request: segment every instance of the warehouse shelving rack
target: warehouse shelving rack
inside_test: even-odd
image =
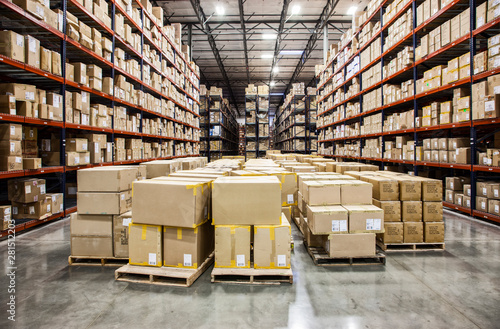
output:
[[[306,124],[306,154],[310,154],[310,153],[318,151],[318,141],[316,120],[317,116],[317,111],[318,109],[316,100],[317,96],[308,94],[306,97],[306,112],[305,116]]]
[[[236,155],[238,151],[239,135],[239,128],[236,119],[236,115],[229,105],[227,99],[223,98],[219,95],[206,96],[206,122],[200,125],[204,131],[205,136],[200,139],[206,143],[205,150],[202,154],[208,157],[209,162],[210,161],[218,159],[225,155]],[[217,148],[212,148],[210,144],[212,140],[219,142]],[[212,121],[212,112],[214,114],[214,118]]]
[[[16,220],[14,231],[18,232],[65,216],[77,210],[73,200],[69,200],[65,192],[68,175],[79,169],[113,165],[132,164],[159,159],[172,159],[187,156],[198,156],[198,154],[182,155],[175,155],[175,143],[188,143],[199,144],[198,140],[185,139],[142,133],[142,119],[139,132],[122,131],[111,128],[102,128],[66,122],[66,91],[89,91],[93,103],[100,103],[114,108],[115,104],[126,107],[128,111],[140,113],[141,117],[160,118],[182,125],[183,129],[201,130],[198,126],[188,124],[177,119],[150,110],[66,79],[66,61],[98,64],[103,70],[103,74],[114,79],[116,74],[121,74],[138,89],[155,95],[161,99],[170,100],[179,108],[192,114],[195,118],[199,118],[198,110],[199,76],[175,44],[161,29],[139,1],[133,0],[133,7],[140,10],[142,22],[147,16],[173,49],[173,58],[164,54],[147,33],[113,0],[107,1],[110,7],[111,27],[105,25],[76,0],[65,0],[53,5],[62,11],[62,32],[54,28],[8,0],[0,0],[2,27],[24,35],[30,35],[38,39],[43,47],[61,53],[61,77],[4,56],[0,55],[0,74],[5,82],[27,83],[48,91],[55,91],[63,96],[63,122],[0,113],[0,123],[20,123],[24,125],[36,126],[38,129],[56,133],[60,139],[60,165],[46,167],[36,170],[25,170],[0,172],[0,182],[6,192],[6,183],[9,178],[40,176],[52,180],[56,174],[55,184],[49,184],[47,192],[64,192],[64,211],[42,220]],[[144,140],[163,141],[174,141],[173,155],[160,158],[109,162],[72,167],[65,165],[65,137],[69,133],[85,132],[105,133],[113,143],[115,136],[126,137],[133,137]],[[66,14],[67,10],[89,26],[97,29],[112,40],[114,53],[115,49],[120,48],[126,52],[127,56],[138,59],[140,63],[141,77],[135,77],[115,65],[113,57],[110,62],[66,35]],[[143,78],[143,68],[145,64],[169,81],[188,100],[185,104],[164,94],[146,83]],[[141,35],[141,52],[136,51],[114,32],[114,21],[115,13],[121,13],[132,27],[133,31]],[[148,44],[158,52],[161,60],[165,56],[169,67],[174,67],[183,80],[183,86],[160,70],[151,65],[143,55],[144,44]],[[0,231],[0,238],[7,235],[9,231]],[[181,70],[181,66],[187,67],[186,71]]]
[[[338,54],[328,61],[321,73],[317,75],[318,85],[318,94],[333,78],[336,74],[343,71],[345,76],[347,65],[369,45],[380,36],[382,45],[387,28],[401,15],[411,8],[413,17],[413,31],[399,41],[366,66],[360,69],[354,76],[335,87],[327,95],[319,96],[318,103],[326,99],[336,91],[342,88],[345,93],[352,78],[358,76],[364,71],[378,62],[383,66],[385,60],[406,45],[413,46],[413,64],[408,66],[386,78],[382,76],[379,82],[363,91],[360,78],[360,92],[347,99],[340,102],[318,114],[320,116],[327,114],[339,107],[344,110],[344,118],[329,124],[318,127],[318,131],[345,123],[359,122],[361,126],[364,117],[376,113],[382,113],[382,121],[387,114],[410,109],[418,109],[432,100],[449,99],[453,89],[457,87],[464,87],[472,89],[472,84],[485,79],[492,75],[500,74],[500,67],[474,75],[473,58],[477,51],[486,49],[486,39],[500,33],[500,17],[476,29],[476,7],[487,1],[479,0],[453,0],[417,27],[416,7],[423,3],[421,0],[408,2],[396,15],[387,22],[382,22],[382,16],[390,1],[384,0],[360,28],[354,33],[355,37],[369,21],[381,21],[381,29],[349,58],[335,69]],[[472,107],[469,121],[393,131],[383,131],[383,125],[381,133],[336,138],[317,141],[325,145],[339,141],[358,141],[362,143],[366,138],[382,137],[382,155],[385,149],[385,138],[409,134],[418,146],[423,138],[438,137],[469,137],[471,142],[471,155],[470,164],[443,163],[409,160],[374,158],[355,156],[324,154],[322,156],[340,159],[350,159],[377,163],[381,166],[388,165],[405,165],[416,174],[421,170],[427,168],[442,168],[447,170],[447,177],[456,170],[461,175],[471,176],[471,209],[446,202],[442,202],[444,206],[477,217],[500,223],[500,216],[475,210],[476,183],[480,177],[493,179],[497,177],[488,175],[500,173],[500,167],[493,167],[476,164],[476,152],[480,143],[500,130],[500,118],[477,120],[472,120]],[[390,104],[384,104],[380,107],[364,112],[362,108],[363,95],[379,87],[383,89],[387,82],[402,82],[411,78],[415,81],[422,76],[422,72],[468,52],[470,52],[470,77],[422,93],[416,94],[416,83],[413,95]],[[425,29],[430,31],[468,7],[470,8],[470,32],[445,46],[415,61],[415,50]],[[349,117],[345,116],[346,103],[360,99],[361,113]],[[334,73],[319,83],[320,77],[329,67]],[[339,53],[351,45],[352,39],[340,48]],[[419,114],[414,111],[414,123]]]
[[[250,158],[257,158],[265,155],[270,146],[269,121],[268,117],[269,109],[269,95],[259,94],[246,94],[245,97],[245,156],[247,160]],[[248,143],[254,143],[255,147],[256,148],[248,149]],[[255,105],[248,109],[247,104],[255,103],[253,104]],[[267,124],[268,129],[260,128],[263,126]],[[267,146],[261,149],[261,144],[265,144]],[[251,120],[252,116],[255,120]],[[263,134],[260,133],[262,129]]]
[[[270,141],[271,139],[269,127],[269,95],[268,94],[264,95],[258,95],[257,106],[258,108],[256,118],[256,124],[257,142],[257,157],[262,157],[266,155],[266,151],[270,148]],[[261,146],[266,145],[263,147]]]

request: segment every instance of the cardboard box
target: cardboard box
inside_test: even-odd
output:
[[[112,237],[112,231],[113,219],[111,215],[88,215],[77,213],[73,213],[70,217],[70,230],[71,236],[103,236]]]
[[[114,244],[113,249],[114,253],[114,257],[121,258],[129,258],[129,226],[132,221],[132,214],[130,211],[120,215],[113,215],[113,242]]]
[[[40,68],[40,41],[31,36],[27,35],[26,37],[25,35],[25,63],[36,68]]]
[[[134,223],[138,223],[193,228],[206,221],[209,217],[209,211],[210,191],[209,182],[185,181],[142,180],[133,183],[134,199],[132,210],[134,217]],[[175,196],[175,198],[164,198],[165,195]]]
[[[324,245],[326,251],[330,257],[358,257],[371,256],[375,255],[376,243],[374,233],[357,233],[353,234],[333,234],[328,236],[328,239]]]
[[[20,156],[0,156],[0,171],[10,171],[23,170],[22,157]]]
[[[347,204],[351,205],[358,204],[366,204],[370,205],[372,202],[372,188],[371,184],[366,182],[354,180],[351,181],[348,180],[344,181],[339,181],[341,188],[341,204],[345,205]]]
[[[303,181],[303,192],[302,194],[306,203],[310,205],[336,205],[341,204],[341,181]]]
[[[18,156],[22,155],[22,150],[21,141],[5,140],[0,140],[0,155],[3,156]]]
[[[456,150],[456,163],[459,164],[470,164],[470,153],[471,149],[468,147],[466,148],[460,148]]]
[[[46,191],[45,179],[28,178],[30,179],[17,179],[8,181],[8,200],[23,203],[37,202],[38,201],[45,197]]]
[[[129,264],[133,265],[150,266],[155,266],[159,267],[162,266],[162,227],[154,225],[147,225],[131,223],[129,226]]]
[[[425,178],[422,178],[418,177],[421,181],[422,201],[440,201],[442,200],[443,190],[443,184],[441,180]]]
[[[348,224],[349,222],[348,212],[343,206],[307,206],[307,214],[308,224],[312,234],[321,235],[339,233],[349,233],[349,228]]]
[[[16,124],[6,123],[4,124],[0,124],[0,140],[20,141],[22,140],[23,132],[23,126],[19,124]]]
[[[500,200],[497,200],[492,199],[488,200],[488,213],[490,213],[496,215],[500,215]]]
[[[52,214],[60,213],[64,211],[64,206],[63,202],[64,197],[63,193],[47,193],[46,196],[51,198],[51,210]]]
[[[403,222],[409,222],[422,221],[422,202],[420,201],[402,201],[401,204],[401,217]]]
[[[163,229],[163,266],[190,268],[198,268],[208,257],[214,251],[214,229],[209,221],[206,222],[194,228],[189,228],[171,227],[165,226]]]
[[[437,202],[423,202],[422,213],[422,218],[424,222],[435,222],[442,221],[443,219],[443,206],[441,201]]]
[[[166,176],[177,171],[181,169],[180,165],[181,165],[179,161],[173,160],[156,160],[154,161],[141,163],[140,167],[145,165],[147,174],[146,178],[149,179],[157,177]]]
[[[88,150],[88,140],[84,138],[67,138],[66,141],[66,151],[69,152],[87,152]]]
[[[467,208],[471,208],[471,197],[469,196],[463,196],[463,206]]]
[[[117,193],[91,192],[78,192],[77,197],[78,211],[82,214],[96,214],[119,215],[131,210],[132,206],[132,201],[131,190]],[[134,220],[135,222],[135,215]]]
[[[51,204],[50,199],[48,200],[43,196],[41,201],[26,203],[22,203],[12,202],[12,215],[13,219],[43,219],[48,217],[52,213],[50,212]]]
[[[250,254],[251,232],[251,226],[225,225],[215,225],[215,260],[214,267],[233,268],[250,268]]]
[[[384,212],[384,222],[396,222],[401,221],[401,202],[399,201],[381,201],[374,199],[373,198],[373,203],[376,207],[381,208]]]
[[[126,168],[115,166],[110,167],[101,167],[78,170],[77,174],[78,186],[78,192],[119,192],[133,189],[132,188],[132,183],[136,180],[137,172],[137,168],[128,167]]]
[[[71,255],[77,256],[98,257],[113,257],[113,241],[111,236],[71,236]]]
[[[254,268],[290,268],[291,238],[291,226],[282,214],[281,225],[267,225],[263,226],[257,225],[254,226]]]
[[[5,206],[0,206],[0,219],[1,223],[0,226],[1,230],[8,230],[10,225],[12,229],[12,227],[11,223],[13,223],[12,221],[11,206],[9,205],[3,205]]]
[[[372,184],[373,198],[382,201],[395,201],[399,200],[399,185],[397,181],[389,178],[377,176],[367,176],[360,178],[363,180],[368,182]]]
[[[384,223],[384,233],[378,234],[377,235],[377,236],[382,242],[386,244],[393,243],[403,243],[403,223],[401,222],[394,222],[390,223]]]
[[[476,209],[480,211],[487,212],[488,212],[488,199],[484,197],[482,197],[476,196]]]
[[[445,229],[444,222],[427,222],[423,224],[425,229],[424,234],[424,242],[427,243],[444,243],[444,239]]]
[[[404,232],[403,235],[403,242],[406,243],[422,243],[423,241],[423,222],[404,222],[403,225]]]
[[[42,166],[41,158],[23,158],[23,169],[40,169]]]
[[[213,221],[214,225],[279,225],[281,217],[281,192],[280,183],[277,177],[265,176],[232,176],[217,178],[212,184],[212,201]]]
[[[393,176],[392,178],[397,180],[399,184],[399,192],[401,201],[414,201],[421,200],[421,182],[411,177],[405,176],[407,177],[401,176]]]
[[[298,191],[297,186],[297,178],[296,173],[284,172],[272,171],[267,172],[263,172],[270,175],[278,177],[281,182],[281,193],[282,207],[285,206],[298,205],[297,194]]]
[[[455,200],[455,194],[459,192],[451,190],[445,190],[445,201],[453,204]]]
[[[349,233],[383,233],[384,215],[383,210],[375,206],[371,205],[344,205],[343,207],[348,211],[349,215]]]
[[[24,36],[17,33],[13,31],[3,30],[5,31],[0,31],[0,54],[9,57],[13,59],[25,63],[25,49]]]

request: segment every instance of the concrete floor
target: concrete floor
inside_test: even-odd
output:
[[[68,220],[60,221],[17,237],[16,254],[17,265],[16,318],[15,326],[8,320],[6,311],[8,279],[5,275],[0,276],[0,328],[158,328],[386,328],[390,326],[397,328],[500,328],[500,228],[446,211],[446,252],[401,253],[388,255],[386,266],[330,268],[315,267],[301,242],[300,234],[294,229],[295,249],[292,259],[295,284],[279,286],[258,286],[210,284],[210,268],[189,288],[166,287],[114,282],[114,268],[88,267],[68,267],[67,259],[70,252]],[[4,269],[7,265],[6,241],[2,241],[0,259]]]

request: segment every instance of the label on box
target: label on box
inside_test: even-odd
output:
[[[29,206],[29,213],[30,215],[35,214],[35,210],[34,206]]]
[[[49,119],[53,120],[53,113],[51,110],[49,113]]]
[[[41,184],[43,185],[40,185],[40,192],[41,194],[45,194],[46,192],[45,184]]]
[[[55,195],[53,195],[51,199],[52,199],[52,202],[56,202],[56,198],[57,199]]]
[[[130,224],[132,220],[132,218],[130,217],[126,217],[128,218],[123,218],[123,223],[122,221],[123,226],[127,226],[127,228]]]
[[[494,197],[498,197],[499,195],[499,190],[494,190]]]
[[[244,267],[246,262],[245,261],[245,255],[243,254],[241,254],[236,256],[237,260],[236,258],[236,266],[239,267]]]
[[[335,232],[343,232],[347,231],[347,220],[332,220],[332,231]]]
[[[15,126],[10,126],[10,135],[15,135]]]
[[[466,207],[469,207],[470,209],[470,200],[467,200],[466,203]]]
[[[481,207],[484,211],[486,208],[486,202],[482,201],[484,202],[481,202]]]
[[[192,255],[190,254],[184,254],[184,259],[183,266],[193,266],[192,263]]]
[[[47,212],[51,212],[51,205],[49,204],[47,204]]]
[[[75,156],[74,160],[76,165],[77,164],[80,162],[79,156]]]
[[[18,163],[22,163],[22,158],[20,157],[15,157],[15,162]]]
[[[29,185],[28,184],[25,188],[25,194],[30,194],[31,192],[31,186]]]
[[[287,265],[286,262],[286,255],[277,255],[277,266],[280,267],[285,267]]]
[[[59,212],[62,212],[63,210],[63,203],[62,205],[61,203]]]
[[[37,5],[36,8],[36,13],[40,16],[38,17],[42,17],[42,19],[45,15],[44,16],[44,11],[43,7]],[[31,46],[29,47],[31,48]],[[29,50],[31,51],[31,49]]]
[[[486,197],[487,193],[487,188],[483,188],[483,195],[485,195]]]
[[[18,213],[18,208],[16,207],[12,207],[12,213],[15,215],[19,214]]]
[[[96,153],[100,152],[100,148],[98,143],[95,144],[95,148],[94,152]]]
[[[10,215],[10,208],[6,208],[4,211],[5,215]]]
[[[112,147],[111,143],[108,143],[107,146],[107,152],[111,152]]]
[[[26,100],[29,100],[34,101],[35,99],[35,93],[33,92],[25,92],[25,96]],[[38,110],[36,110],[36,113],[38,113]]]
[[[89,156],[85,156],[85,163],[89,163],[90,161],[90,157]]]
[[[17,35],[16,42],[17,46],[22,47],[24,44],[24,37],[21,35]]]
[[[366,230],[380,230],[381,228],[381,219],[367,219],[366,222]]]
[[[121,200],[125,200],[125,194],[121,194],[121,198],[120,196]]]
[[[288,194],[287,197],[287,201],[289,204],[294,203],[294,198],[293,194]]]
[[[38,195],[35,195],[34,197],[34,201],[37,202],[38,200]]]
[[[485,104],[485,112],[491,112],[495,110],[495,101],[487,101],[483,104]]]
[[[28,38],[29,52],[31,52],[35,53],[36,51],[36,40],[33,38]]]
[[[157,265],[156,253],[149,253],[149,257],[148,264],[151,265]]]
[[[15,152],[15,144],[16,143],[12,142],[10,144],[10,152]]]
[[[499,205],[495,205],[494,208],[495,213],[499,213],[500,212]]]

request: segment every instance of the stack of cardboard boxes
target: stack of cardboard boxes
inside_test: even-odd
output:
[[[476,209],[483,212],[487,212],[494,215],[500,216],[500,183],[491,181],[482,181],[476,183]],[[470,196],[470,185],[468,192]],[[466,193],[464,185],[464,195]],[[457,197],[457,194],[454,196]],[[470,209],[470,203],[469,206]]]
[[[4,171],[19,170],[23,170],[22,147],[22,126],[19,124],[13,124],[7,123],[0,125],[0,170]]]
[[[46,183],[45,179],[32,178],[28,179],[24,179],[8,180],[8,199],[12,204],[12,219],[43,219],[49,217],[52,213],[52,197],[46,195]],[[58,207],[54,213],[60,212]]]
[[[131,221],[132,193],[132,182],[136,180],[138,175],[138,167],[121,167],[111,166],[79,170],[77,174],[78,184],[77,201],[78,213],[71,214],[71,255],[79,257],[105,257],[128,258],[128,227]]]
[[[462,137],[448,138],[431,138],[423,140],[423,160],[419,160],[417,155],[417,161],[423,161],[447,163],[468,164],[470,163],[470,142],[469,138]]]
[[[12,229],[13,227],[13,222],[11,212],[11,206],[9,205],[3,205],[5,206],[0,206],[0,220],[2,224],[0,227],[0,230],[5,230],[9,229],[9,225]]]
[[[445,180],[446,187],[444,199],[446,202],[469,208],[471,207],[471,192],[470,177],[446,177],[446,182]],[[488,207],[487,200],[486,203],[477,209],[487,212]],[[482,195],[482,191],[478,190],[476,194],[479,196]]]
[[[212,199],[213,223],[215,227],[215,268],[253,268],[257,269],[290,268],[290,257],[291,227],[286,217],[281,210],[282,199],[279,179],[275,176],[237,176],[217,178],[212,184]],[[253,255],[251,252],[253,244]]]

